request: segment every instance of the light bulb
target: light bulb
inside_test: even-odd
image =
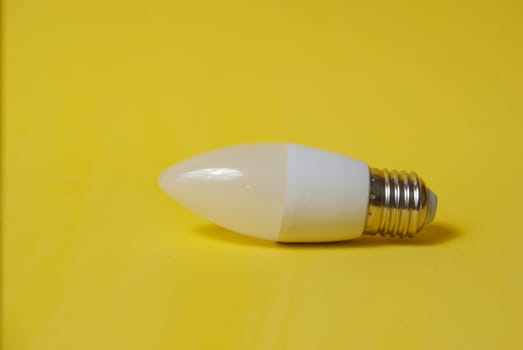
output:
[[[365,234],[378,234],[396,237],[412,237],[434,219],[437,204],[435,195],[415,173],[401,172],[372,168],[362,161],[340,154],[316,148],[290,143],[254,143],[226,147],[203,153],[180,162],[166,169],[160,174],[159,185],[168,194],[189,209],[219,225],[236,232],[268,240],[288,242],[321,242],[353,239]]]

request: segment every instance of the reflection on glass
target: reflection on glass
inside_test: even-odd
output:
[[[228,168],[206,168],[187,172],[182,175],[183,178],[187,180],[196,180],[219,181],[229,181],[237,179],[244,175],[240,170]]]

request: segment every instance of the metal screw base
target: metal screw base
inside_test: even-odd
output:
[[[370,168],[370,188],[368,214],[364,234],[374,235],[378,234],[385,236],[405,238],[406,237],[412,238],[427,224],[433,221],[436,212],[437,200],[435,194],[425,185],[424,181],[413,172],[409,172],[383,169]]]

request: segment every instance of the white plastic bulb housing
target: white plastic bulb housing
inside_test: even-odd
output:
[[[236,232],[268,240],[291,242],[318,242],[346,240],[360,237],[365,231],[370,206],[369,198],[376,199],[375,195],[369,196],[371,188],[371,173],[366,163],[344,155],[316,148],[290,143],[254,143],[226,147],[204,153],[172,165],[160,174],[159,185],[169,195],[187,208],[219,225]],[[386,210],[375,212],[383,216],[375,224],[389,227],[394,223]]]

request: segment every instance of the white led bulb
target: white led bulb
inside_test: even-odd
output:
[[[434,218],[436,207],[436,197],[414,173],[398,172],[370,168],[363,162],[341,154],[296,144],[278,143],[253,143],[227,147],[203,153],[175,164],[162,172],[159,178],[159,186],[173,198],[189,209],[217,224],[233,231],[268,240],[291,242],[315,242],[347,240],[357,238],[364,234],[382,234],[401,237],[411,237]]]

